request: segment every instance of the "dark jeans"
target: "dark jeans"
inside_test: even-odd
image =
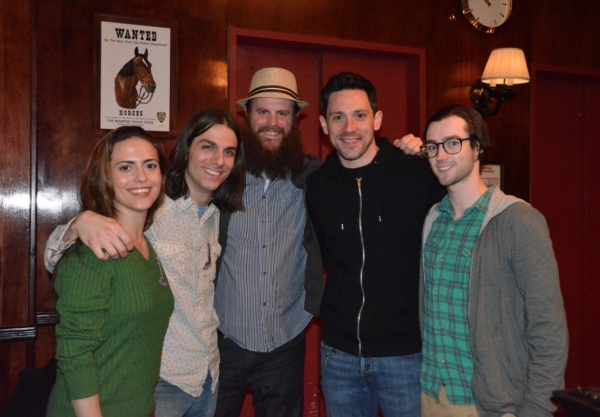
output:
[[[242,348],[219,332],[218,339],[218,344],[220,355],[220,370],[217,406],[215,417],[237,417],[240,411],[246,390],[250,388],[253,392],[253,400],[256,417],[302,417],[303,411],[303,393],[304,371],[305,337],[303,332],[292,340],[272,351],[264,353],[250,351]]]

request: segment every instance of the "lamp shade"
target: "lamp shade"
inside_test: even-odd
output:
[[[530,82],[530,77],[528,71],[524,53],[520,48],[502,48],[493,50],[489,58],[480,81],[493,85],[503,84],[510,85]]]

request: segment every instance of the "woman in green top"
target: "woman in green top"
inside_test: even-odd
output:
[[[140,127],[121,127],[111,132],[97,144],[80,182],[79,195],[83,210],[90,210],[113,218],[123,226],[134,240],[135,248],[128,257],[100,262],[89,248],[81,244],[74,245],[61,261],[56,272],[55,286],[58,296],[56,307],[61,319],[56,329],[57,345],[56,354],[59,372],[48,405],[47,416],[104,416],[149,417],[154,411],[153,389],[158,379],[163,341],[173,306],[173,297],[159,265],[156,253],[142,233],[152,224],[154,214],[164,196],[164,175],[168,162],[159,143]]]

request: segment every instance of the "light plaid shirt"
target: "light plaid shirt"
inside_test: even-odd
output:
[[[440,214],[433,225],[424,247],[424,265],[425,283],[423,329],[423,361],[420,380],[423,392],[432,397],[437,398],[442,383],[445,385],[449,402],[455,405],[475,405],[471,389],[471,383],[473,372],[473,362],[469,343],[468,310],[468,292],[472,252],[488,207],[493,187],[490,187],[478,200],[475,204],[467,209],[462,217],[453,221],[451,203],[447,195],[436,209]]]
[[[161,362],[160,377],[191,395],[197,397],[201,396],[208,371],[212,377],[211,391],[215,392],[219,375],[219,357],[216,332],[219,322],[213,305],[214,295],[214,282],[216,271],[216,260],[222,250],[218,242],[218,225],[220,214],[217,208],[211,203],[199,217],[199,208],[191,198],[180,198],[174,201],[165,196],[164,203],[156,212],[152,226],[144,233],[154,247],[168,280],[175,299],[175,305],[165,337]],[[72,243],[64,243],[63,238],[68,226],[64,225],[56,228],[48,240],[45,255],[45,263],[48,270],[52,271],[62,254]]]

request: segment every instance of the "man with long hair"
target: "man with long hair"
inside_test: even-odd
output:
[[[184,128],[170,157],[171,169],[166,176],[166,198],[154,217],[154,224],[144,233],[155,249],[175,298],[175,307],[167,330],[160,368],[160,378],[155,390],[156,417],[212,417],[216,406],[219,371],[219,357],[216,332],[219,322],[214,307],[214,282],[216,274],[216,260],[220,254],[220,246],[218,242],[220,209],[235,212],[243,209],[242,198],[245,182],[240,128],[231,115],[221,110],[208,109],[193,115]],[[78,238],[101,259],[125,257],[132,248],[131,236],[114,220],[86,210],[66,226],[59,226],[49,238],[46,248],[46,266],[50,271],[62,252]]]

